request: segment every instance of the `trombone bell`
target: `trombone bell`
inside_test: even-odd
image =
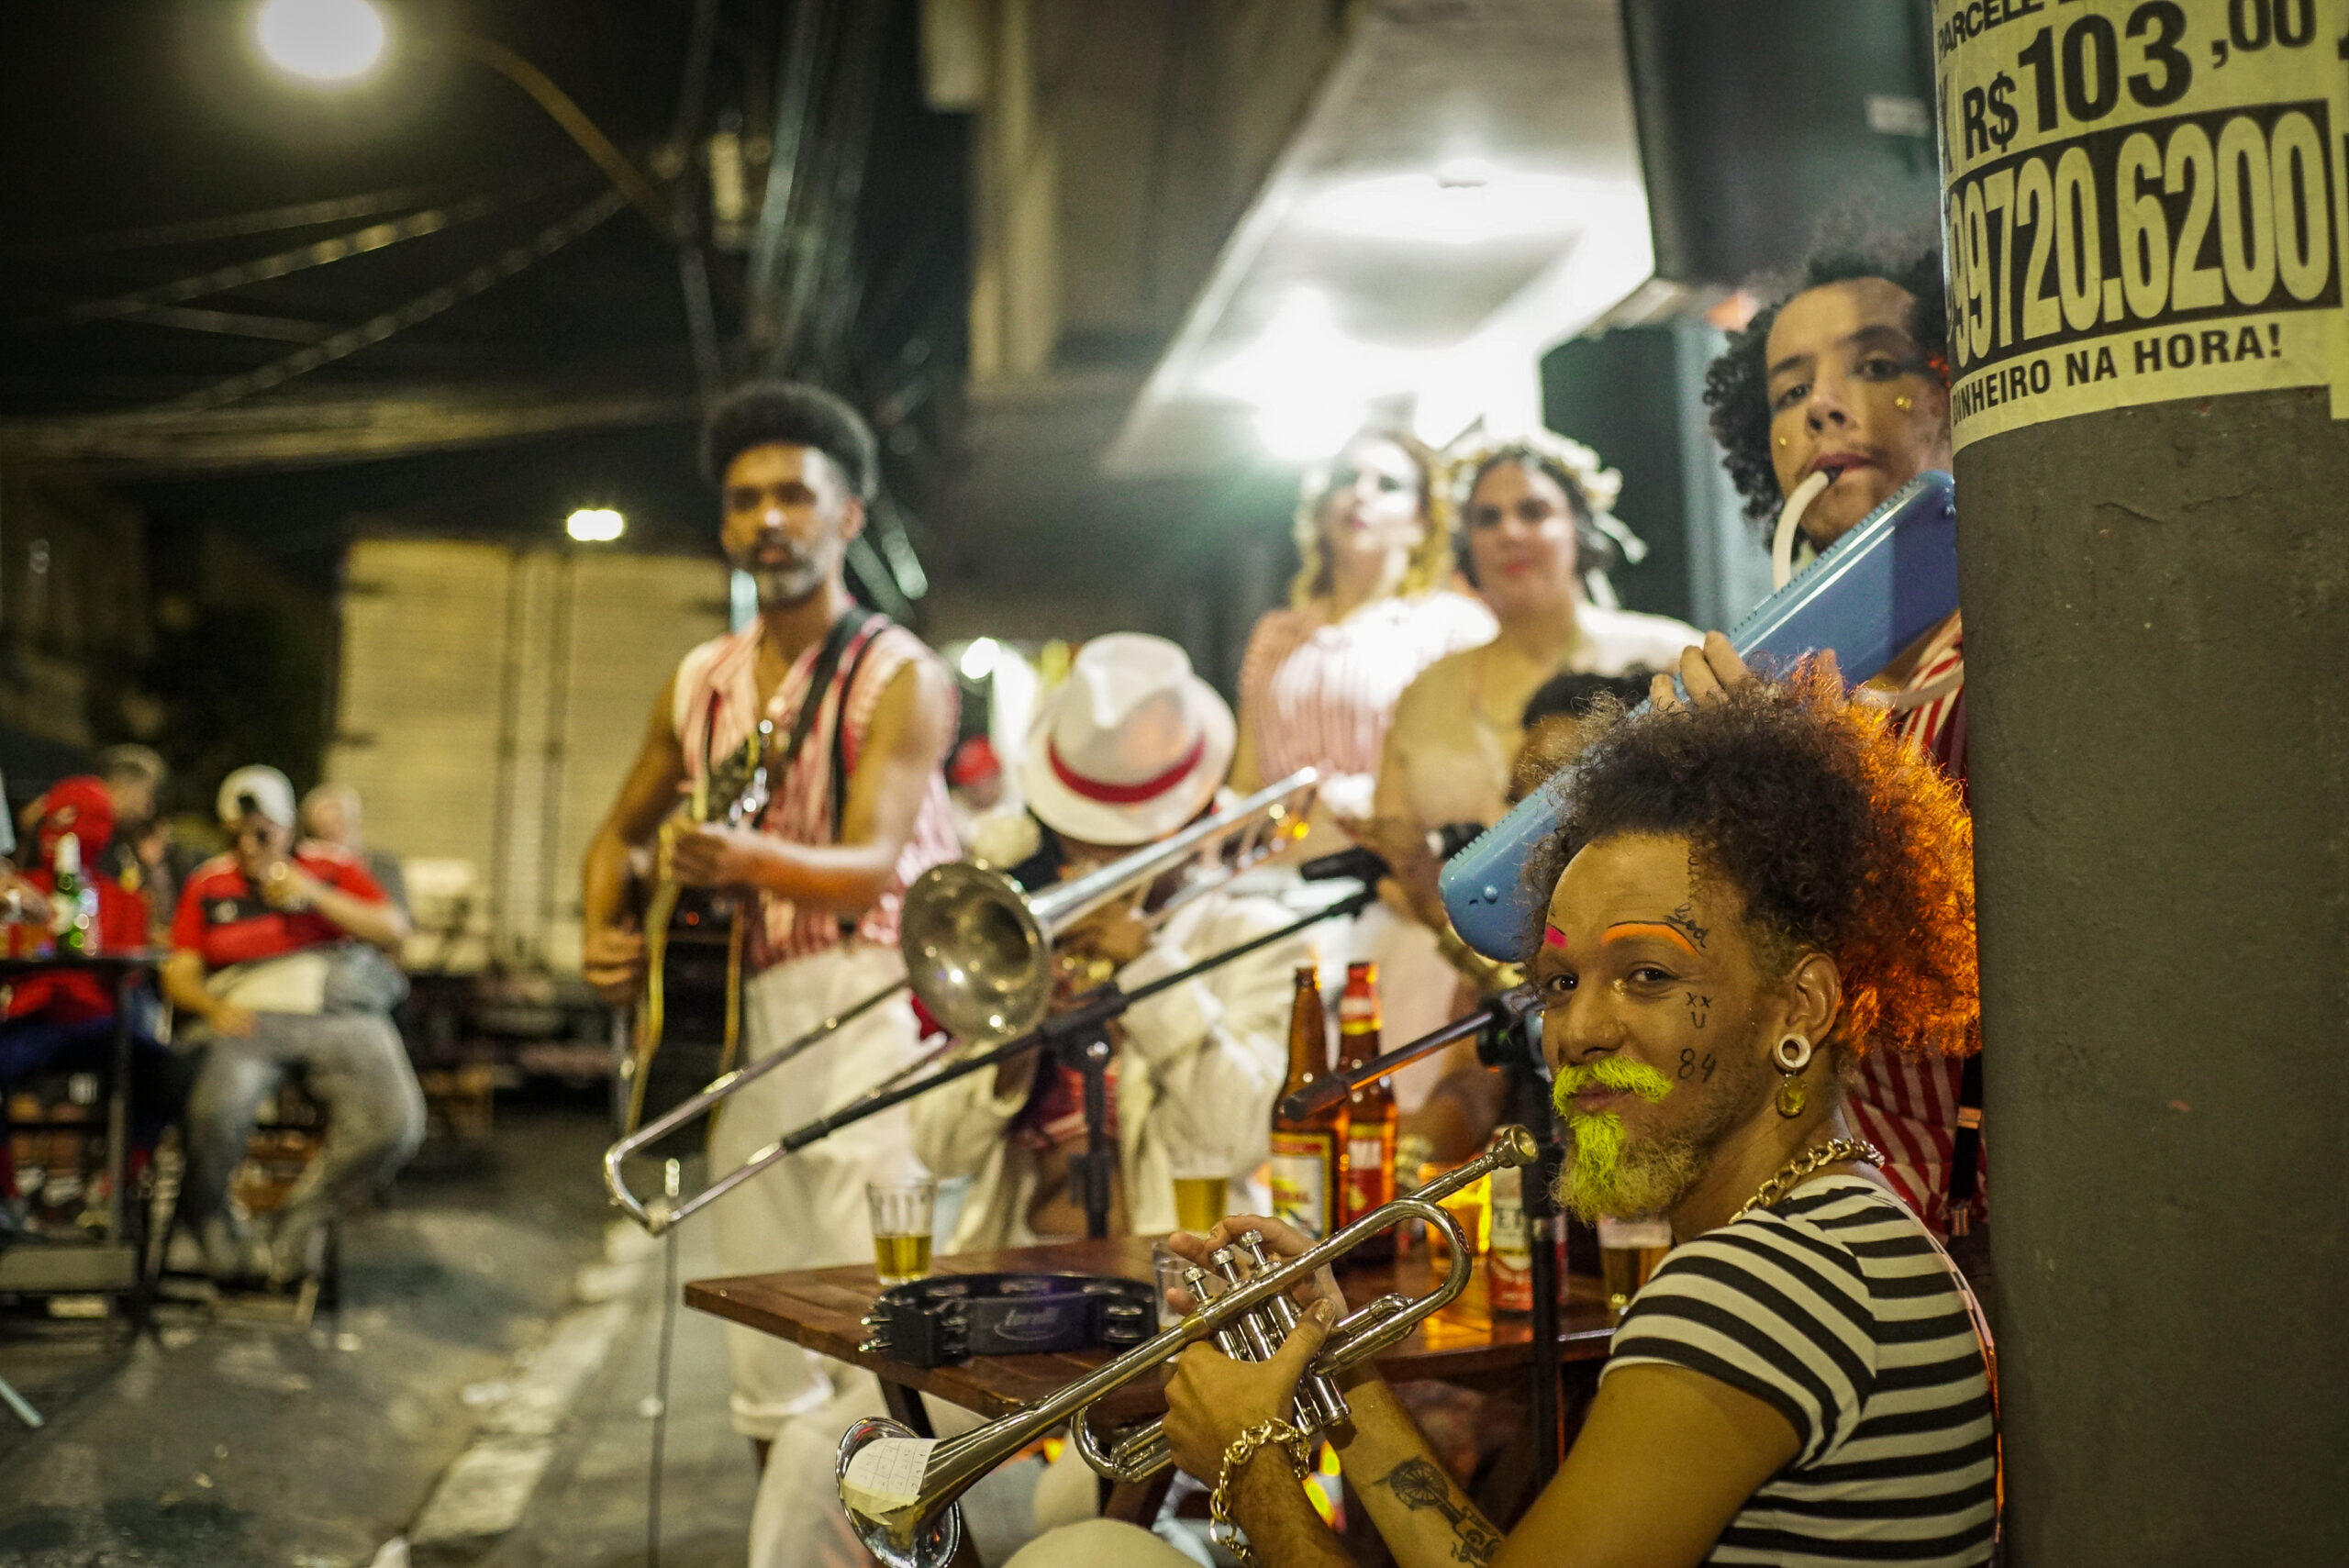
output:
[[[1027,895],[1001,873],[965,862],[930,868],[907,889],[900,915],[900,945],[912,991],[946,1031],[967,1041],[998,1041],[1029,1032],[1045,1018],[1052,996],[1052,943],[1086,915],[1120,898],[1138,899],[1165,873],[1215,851],[1219,868],[1201,873],[1182,896],[1224,883],[1302,837],[1319,774],[1308,767],[1166,840],[1141,847],[1110,864],[1052,888]]]
[[[966,1040],[997,1040],[1023,1032],[1046,1013],[1051,997],[1050,938],[1017,885],[1001,873],[969,862],[951,862],[929,869],[907,893],[901,915],[900,945],[912,989],[949,1034]]]

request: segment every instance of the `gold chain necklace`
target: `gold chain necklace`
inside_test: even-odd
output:
[[[1842,1162],[1858,1160],[1873,1165],[1881,1165],[1885,1156],[1872,1144],[1863,1140],[1843,1138],[1815,1145],[1796,1155],[1763,1184],[1756,1194],[1731,1217],[1731,1224],[1755,1209],[1770,1207],[1796,1185],[1822,1168]]]

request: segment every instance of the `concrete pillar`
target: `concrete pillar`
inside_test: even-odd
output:
[[[2162,403],[2062,418],[1973,442],[1956,459],[1980,905],[1987,1105],[2012,1547],[2017,1568],[2349,1562],[2349,425],[2333,421],[2322,386]]]

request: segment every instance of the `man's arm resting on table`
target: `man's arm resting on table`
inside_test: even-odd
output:
[[[910,660],[892,679],[874,710],[861,756],[849,782],[837,845],[797,845],[750,829],[703,828],[679,836],[672,858],[678,879],[692,884],[749,886],[812,907],[846,915],[862,914],[889,884],[934,775],[952,739],[955,698],[943,669],[928,659]]]

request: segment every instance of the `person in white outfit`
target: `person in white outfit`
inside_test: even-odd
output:
[[[1116,1162],[1110,1222],[1119,1234],[1157,1234],[1175,1229],[1173,1173],[1220,1168],[1229,1174],[1230,1212],[1261,1207],[1267,1195],[1249,1180],[1265,1159],[1272,1105],[1285,1074],[1293,967],[1312,958],[1303,935],[1263,948],[1136,1005],[1111,1027]],[[1077,655],[1067,681],[1044,698],[1018,771],[1023,798],[1060,841],[1063,878],[1081,875],[1179,831],[1211,806],[1233,753],[1233,716],[1174,644],[1153,636],[1118,634],[1090,640]],[[946,1253],[986,1251],[1083,1236],[1085,1208],[1068,1158],[1086,1147],[1079,1075],[1033,1051],[963,1077],[910,1102],[914,1151],[936,1176],[971,1178]],[[1127,991],[1292,922],[1293,913],[1274,898],[1219,890],[1192,897],[1154,928],[1118,904],[1055,944],[1072,988],[1087,988],[1111,973]],[[877,1395],[847,1392],[777,1446],[759,1496],[751,1568],[838,1568],[869,1562],[847,1530],[836,1505],[832,1462],[840,1434],[860,1416],[882,1413]],[[1038,1483],[1032,1515],[1037,1529],[1085,1518],[1097,1508],[1091,1475],[1072,1450]],[[930,1414],[940,1431],[960,1430],[972,1418],[932,1401]],[[1162,900],[1182,881],[1176,872],[1152,891]]]
[[[1221,1165],[1234,1183],[1230,1201],[1247,1203],[1246,1179],[1265,1159],[1272,1102],[1284,1077],[1293,965],[1310,960],[1303,936],[1267,946],[1138,1004],[1110,1026],[1117,1171],[1112,1192],[1113,1226],[1129,1234],[1157,1234],[1175,1229],[1172,1175]],[[1077,654],[1069,680],[1045,699],[1019,772],[1028,806],[1061,841],[1063,878],[1088,873],[1180,830],[1210,807],[1232,753],[1232,715],[1173,642],[1137,633],[1095,639]],[[915,1151],[938,1175],[973,1178],[951,1250],[988,1250],[1084,1234],[1084,1202],[1068,1179],[1068,1156],[1085,1148],[1079,1075],[1030,1052],[915,1100],[912,1114]],[[1086,921],[1059,945],[1063,958],[1109,970],[1128,992],[1291,922],[1291,912],[1272,898],[1219,890],[1187,900],[1154,929],[1122,901]],[[1182,881],[1179,873],[1163,879],[1152,895],[1163,902]]]
[[[903,978],[896,943],[903,890],[926,868],[958,856],[940,765],[954,734],[956,702],[952,676],[912,634],[858,609],[843,585],[842,562],[876,484],[875,446],[863,420],[841,400],[804,384],[751,384],[719,403],[704,428],[705,458],[722,495],[724,552],[757,584],[760,615],[750,627],[692,650],[657,701],[637,759],[586,856],[583,917],[584,977],[614,1003],[633,1001],[644,972],[644,939],[625,906],[631,857],[662,838],[676,882],[748,893],[742,1051],[751,1062],[775,1051],[839,1009]],[[882,1116],[810,1147],[729,1195],[711,1208],[720,1266],[729,1273],[799,1270],[871,1259],[863,1183],[913,1166],[903,1116]],[[710,1173],[723,1176],[780,1132],[847,1101],[917,1051],[915,1018],[902,998],[878,1007],[726,1104],[711,1137]],[[796,1424],[820,1425],[842,1369],[779,1339],[729,1324],[730,1415],[760,1456]],[[773,725],[765,760],[774,795],[766,809],[741,827],[669,822],[682,795],[708,782],[714,761],[740,749],[763,720]]]

